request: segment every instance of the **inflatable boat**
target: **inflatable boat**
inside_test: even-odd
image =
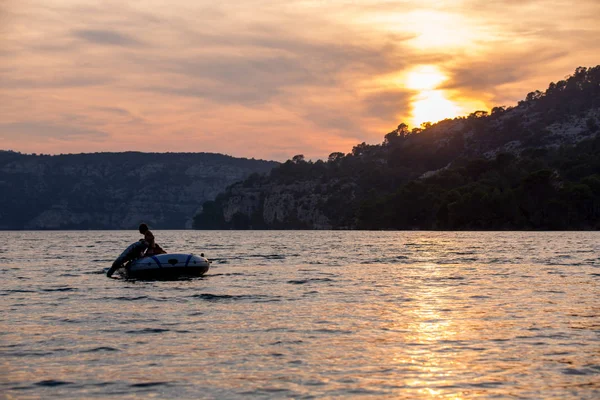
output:
[[[124,269],[124,274],[127,279],[174,279],[182,277],[194,277],[201,276],[209,270],[211,262],[202,255],[198,256],[193,254],[166,254],[154,255],[143,257],[142,255],[147,247],[147,243],[143,241],[139,241],[129,246],[113,263],[107,274],[108,278],[112,276],[114,272],[120,269]]]

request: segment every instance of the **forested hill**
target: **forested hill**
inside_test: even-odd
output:
[[[228,186],[254,173],[268,173],[277,163],[273,162],[230,157],[225,155],[205,153],[141,153],[135,152],[57,155],[29,155],[0,150],[0,229],[135,229],[141,221],[155,228],[180,228],[191,227],[192,219],[204,201],[212,199]]]
[[[552,84],[543,92],[534,91],[514,107],[494,107],[490,113],[479,111],[465,117],[445,120],[410,130],[404,124],[385,135],[382,143],[377,145],[359,144],[349,153],[333,152],[327,161],[307,161],[301,154],[272,170],[269,176],[254,175],[228,189],[214,200],[204,203],[202,212],[196,216],[194,226],[199,229],[277,229],[341,229],[599,229],[600,222],[600,66],[592,68],[579,68],[568,78]]]

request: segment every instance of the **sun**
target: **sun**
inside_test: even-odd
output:
[[[433,123],[448,118],[452,118],[458,116],[462,111],[460,107],[452,101],[447,98],[441,90],[434,90],[430,91],[425,91],[416,96],[412,103],[412,124],[415,126],[419,126],[425,122],[431,122]]]
[[[408,123],[414,127],[418,127],[425,122],[434,123],[449,118],[454,118],[476,110],[488,110],[485,101],[472,98],[455,89],[444,87],[444,83],[451,79],[441,66],[429,64],[414,65],[411,69],[377,77],[375,84],[377,88],[393,88],[407,93],[410,98],[410,110],[402,110],[397,114],[400,119],[406,118]]]
[[[439,69],[438,67],[431,65],[421,65],[408,72],[406,79],[406,87],[413,90],[423,91],[426,90],[432,90],[436,88],[441,84],[448,79]]]
[[[461,110],[459,106],[452,101],[448,99],[443,90],[437,88],[449,78],[436,66],[432,65],[421,65],[414,68],[406,74],[405,83],[405,87],[418,92],[414,97],[412,101],[412,122],[415,126],[419,126],[424,122],[436,122],[443,119],[458,116]]]

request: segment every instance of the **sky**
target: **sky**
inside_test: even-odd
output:
[[[576,67],[600,65],[600,0],[527,0],[381,1],[367,0],[230,0],[163,0],[0,0],[0,149],[49,154],[108,151],[209,152],[282,161],[303,153],[307,159],[325,158],[332,152],[349,152],[358,142],[378,143],[402,121],[412,127],[497,106],[514,105],[530,91],[547,89],[548,84],[572,73]]]

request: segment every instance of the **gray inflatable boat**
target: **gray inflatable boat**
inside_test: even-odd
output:
[[[139,241],[132,244],[116,259],[107,273],[108,278],[112,276],[114,272],[120,269],[124,269],[124,274],[127,279],[176,279],[182,277],[195,277],[204,275],[210,269],[210,261],[205,258],[203,254],[199,256],[192,254],[162,254],[143,257],[142,256],[147,247],[147,243],[143,241]]]

